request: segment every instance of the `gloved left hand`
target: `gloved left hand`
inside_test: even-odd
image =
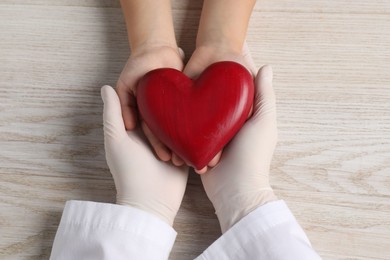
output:
[[[163,220],[171,226],[179,208],[184,194],[188,176],[188,167],[184,166],[180,167],[158,160],[152,151],[139,128],[131,131],[126,131],[121,112],[121,108],[118,96],[112,87],[108,86],[103,86],[101,90],[101,94],[104,104],[104,111],[103,115],[104,127],[104,138],[106,157],[107,163],[113,176],[117,192],[117,204],[129,206],[137,208],[153,214]]]

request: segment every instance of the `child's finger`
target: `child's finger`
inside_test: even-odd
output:
[[[163,161],[169,161],[171,158],[171,153],[169,149],[153,134],[147,125],[143,122],[141,124],[145,135],[149,141],[153,148],[156,153],[157,157],[161,159]]]
[[[185,163],[184,162],[176,153],[172,153],[172,163],[176,166],[181,166]]]
[[[199,174],[203,174],[207,172],[208,168],[206,165],[205,167],[199,170],[195,169],[195,172]]]
[[[213,167],[217,165],[220,160],[222,152],[223,151],[221,151],[217,153],[214,157],[208,164],[209,167]]]

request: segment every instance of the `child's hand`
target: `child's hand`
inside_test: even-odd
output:
[[[250,71],[253,76],[256,72],[256,68],[253,61],[246,43],[245,42],[243,49],[238,51],[232,48],[222,46],[214,45],[201,46],[197,47],[184,69],[184,73],[191,78],[196,78],[210,65],[217,62],[222,61],[233,61],[239,63],[245,67]]]
[[[182,50],[176,47],[160,45],[152,46],[139,48],[133,51],[124,68],[117,83],[117,92],[120,100],[123,119],[127,130],[133,130],[137,124],[136,91],[138,80],[149,71],[160,68],[173,68],[181,71],[183,68],[183,62],[184,54]],[[144,123],[142,125],[144,132],[156,153],[159,158],[164,161],[169,161],[171,158],[175,165],[182,165],[183,161],[176,155],[172,155],[170,150],[154,136]]]
[[[248,69],[252,75],[255,75],[256,69],[252,58],[250,54],[249,49],[246,43],[245,43],[242,51],[236,51],[230,48],[213,45],[205,46],[201,46],[197,47],[184,69],[184,73],[191,78],[196,78],[210,65],[217,62],[222,61],[233,61],[239,63]],[[214,167],[218,163],[221,156],[222,151],[220,151],[208,165],[210,167]],[[202,169],[195,172],[201,174],[206,173],[208,168],[207,166]]]

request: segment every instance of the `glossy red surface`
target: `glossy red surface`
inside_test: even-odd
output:
[[[152,71],[148,73],[140,80],[137,91],[137,101],[140,114],[145,122],[156,136],[173,151],[181,157],[187,164],[199,169],[207,165],[212,158],[228,143],[244,124],[252,106],[254,94],[254,85],[252,76],[243,65],[232,62],[220,62],[211,65],[194,81],[179,71],[165,68]]]

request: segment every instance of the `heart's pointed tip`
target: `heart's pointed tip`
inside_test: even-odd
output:
[[[203,173],[207,172],[208,167],[208,163],[211,159],[208,160],[203,158],[203,160],[199,160],[199,158],[197,158],[193,160],[190,160],[190,164],[194,169],[195,172],[199,174],[203,174]]]

